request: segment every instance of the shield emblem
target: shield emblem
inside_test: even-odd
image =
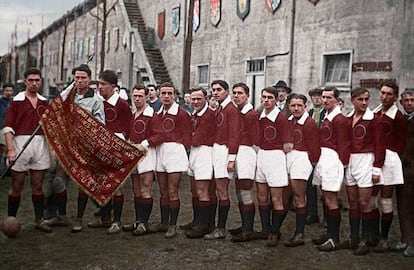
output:
[[[200,0],[194,0],[194,4],[193,21],[193,31],[195,32],[199,29],[200,23]]]
[[[159,13],[158,16],[158,37],[162,40],[164,36],[165,32],[165,9],[164,11]]]
[[[250,8],[250,0],[237,0],[237,14],[240,19],[244,20],[247,16],[249,14]]]
[[[318,0],[308,0],[316,6],[316,4],[320,1]]]
[[[265,5],[268,10],[273,14],[275,13],[275,12],[278,8],[280,6],[281,0],[265,0]]]
[[[213,26],[217,26],[220,22],[221,20],[221,0],[210,0],[210,22],[211,22]]]
[[[179,6],[172,9],[172,32],[176,37],[179,32],[180,26],[180,6]]]

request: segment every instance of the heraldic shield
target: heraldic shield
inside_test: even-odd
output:
[[[161,39],[163,39],[165,32],[165,10],[158,14],[158,37]]]
[[[221,20],[221,0],[210,0],[210,22],[211,22],[213,26],[218,26]]]
[[[178,6],[172,9],[172,32],[176,37],[179,32],[180,26],[180,6]]]
[[[237,4],[237,14],[240,19],[244,20],[247,16],[249,14],[250,8],[250,0],[236,0]]]
[[[195,32],[199,29],[200,25],[200,0],[194,0],[194,4],[193,19],[193,31]]]
[[[278,8],[280,6],[281,0],[265,0],[265,5],[268,10],[273,14],[275,13],[275,12]]]

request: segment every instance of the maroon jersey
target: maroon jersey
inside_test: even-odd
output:
[[[163,105],[157,114],[161,117],[164,140],[163,142],[174,142],[184,144],[185,148],[189,149],[191,145],[191,122],[189,114],[176,103],[174,102],[170,108],[167,112],[163,113]]]
[[[348,115],[350,123],[349,124],[351,127],[351,138],[350,153],[374,153],[374,161],[373,166],[378,168],[382,168],[385,158],[385,148],[382,139],[381,121],[379,117],[372,112],[371,110],[367,109],[363,116],[354,124],[352,126],[354,113],[352,112]]]
[[[104,101],[105,119],[107,129],[115,133],[122,133],[125,139],[129,139],[129,130],[131,123],[133,119],[132,113],[127,102],[119,97],[118,93],[114,93],[109,99]]]
[[[35,108],[32,104],[25,96],[25,92],[23,91],[16,95],[10,103],[10,105],[6,113],[5,118],[4,125],[5,131],[9,131],[13,130],[15,136],[22,135],[31,135],[35,130],[39,124],[42,115],[45,111],[48,104],[47,99],[39,94],[37,94],[37,103]],[[36,135],[42,135],[44,134],[42,129],[39,129]]]
[[[383,143],[385,148],[400,154],[403,152],[405,146],[406,140],[406,136],[407,128],[406,121],[402,113],[398,109],[395,104],[390,108],[389,108],[387,112],[383,113],[382,110],[376,113],[381,119],[382,130],[383,134],[382,135]]]
[[[320,145],[319,130],[314,120],[309,116],[308,112],[305,112],[300,119],[295,119],[292,114],[288,119],[290,124],[290,132],[291,136],[290,140],[293,144],[293,149],[300,151],[304,151],[308,152],[309,160],[313,163],[317,163],[319,159],[321,152]]]
[[[349,127],[349,120],[341,112],[339,107],[336,107],[333,111],[327,114],[320,127],[320,137],[321,147],[331,148],[337,152],[340,159],[343,165],[348,165],[349,161],[350,152],[349,151],[350,146]]]
[[[214,140],[214,136],[216,131],[215,116],[215,112],[210,109],[207,103],[204,108],[199,112],[194,112],[191,118],[192,128],[192,135],[191,146],[196,147],[204,145],[205,146],[213,146]]]
[[[284,144],[289,142],[290,136],[289,123],[286,117],[280,111],[276,106],[268,115],[266,115],[264,109],[260,116],[259,124],[260,132],[260,136],[259,147],[264,150],[282,150]]]
[[[241,118],[240,145],[249,146],[258,145],[260,136],[259,127],[258,113],[254,110],[252,105],[248,103],[241,110]]]
[[[155,147],[162,143],[163,140],[162,137],[163,132],[162,127],[162,123],[160,117],[156,114],[155,114],[154,110],[151,106],[147,105],[143,112],[139,115],[136,114],[133,121],[131,122],[130,133],[129,131],[131,141],[138,144],[146,140],[151,147]]]
[[[236,155],[238,151],[239,144],[240,128],[240,113],[237,108],[235,104],[231,100],[229,95],[220,105],[216,111],[216,122],[217,128],[214,142],[220,145],[225,145],[229,150],[229,155]]]

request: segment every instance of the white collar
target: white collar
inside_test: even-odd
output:
[[[331,113],[327,113],[325,117],[325,119],[329,119],[327,120],[332,121],[334,118],[335,117],[340,114],[341,114],[341,111],[339,106],[336,106]]]
[[[263,118],[267,118],[273,122],[275,122],[276,119],[280,111],[276,106],[275,106],[273,110],[268,114],[266,116],[265,111],[266,110],[263,110],[260,116],[259,120]]]
[[[146,107],[143,112],[143,116],[145,116],[152,117],[154,113],[154,109],[150,106],[147,104],[146,103]]]
[[[222,108],[223,109],[230,103],[233,101],[231,99],[229,94],[222,102],[221,104],[220,102],[220,105]]]
[[[386,115],[392,119],[395,119],[396,115],[398,111],[398,108],[394,103],[387,111],[385,114]]]
[[[195,110],[193,111],[193,115],[198,114],[196,115],[200,117],[207,111],[208,107],[208,103],[206,101],[205,107],[204,105],[203,109],[198,112]]]
[[[170,108],[167,112],[169,114],[173,115],[177,115],[179,110],[179,104],[174,101]],[[163,104],[158,112],[160,114],[162,114],[164,109],[164,105]]]
[[[374,115],[373,111],[371,111],[368,107],[367,109],[362,117],[363,120],[372,120],[374,119]],[[355,112],[354,109],[347,115],[347,117],[351,117],[353,116]]]
[[[22,91],[18,93],[13,99],[13,101],[24,101],[26,99],[25,92],[26,91]],[[47,99],[38,93],[37,94],[37,98],[42,101],[47,100]]]
[[[120,97],[118,93],[115,90],[113,94],[108,100],[105,101],[108,103],[113,106],[115,106],[118,101]]]
[[[249,111],[253,109],[253,106],[249,103],[248,103],[244,105],[240,112],[243,114],[247,114]]]
[[[309,116],[309,114],[306,110],[301,117],[297,122],[299,125],[304,125],[304,124],[306,120]],[[290,116],[289,116],[288,120],[293,120],[294,118],[294,116],[292,115]]]

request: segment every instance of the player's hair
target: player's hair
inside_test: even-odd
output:
[[[39,75],[41,78],[41,73],[40,69],[33,67],[31,67],[27,69],[24,73],[24,79],[28,79],[26,78],[30,75]]]
[[[241,83],[237,83],[233,85],[232,89],[236,89],[234,88],[238,87],[242,88],[245,94],[248,95],[249,95],[249,88],[245,83],[239,82]]]
[[[229,86],[227,82],[223,80],[214,80],[211,84],[210,86],[212,87],[215,84],[219,84],[223,89],[227,91],[229,90]]]

